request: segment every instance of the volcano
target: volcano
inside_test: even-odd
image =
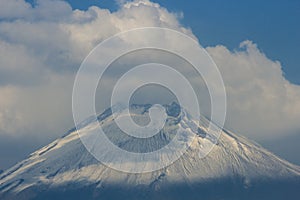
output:
[[[132,137],[124,134],[115,124],[111,109],[105,111],[95,119],[88,119],[82,123],[79,129],[72,129],[62,137],[33,153],[26,159],[0,174],[0,199],[6,200],[15,199],[21,200],[70,199],[165,199],[202,199],[206,200],[215,199],[265,199],[299,199],[300,193],[300,167],[281,159],[254,142],[223,129],[220,138],[216,138],[207,131],[208,120],[203,117],[197,122],[193,121],[178,104],[173,103],[169,105],[165,105],[168,122],[158,134],[147,140]],[[128,173],[115,170],[101,163],[88,152],[79,137],[78,132],[87,134],[95,128],[97,124],[100,124],[108,138],[115,144],[126,151],[143,152],[153,151],[164,146],[174,138],[169,130],[175,127],[180,127],[185,131],[194,133],[195,136],[191,144],[179,159],[163,168],[152,172],[142,173]],[[142,124],[147,124],[150,105],[132,105],[130,109],[134,120]],[[215,145],[208,155],[202,158],[198,156],[206,144],[212,143],[218,139]]]

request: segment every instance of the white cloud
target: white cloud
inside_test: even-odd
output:
[[[74,75],[81,62],[91,49],[100,42],[116,33],[133,28],[148,26],[169,27],[193,36],[192,31],[180,25],[179,18],[183,16],[179,13],[171,13],[158,4],[145,0],[120,4],[120,9],[114,12],[96,7],[90,7],[87,11],[73,10],[66,2],[55,0],[39,0],[34,7],[22,0],[0,0],[0,7],[0,103],[0,132],[14,135],[30,132],[34,134],[60,134],[65,130],[73,126],[71,112],[71,94]],[[289,83],[283,76],[280,62],[269,60],[251,41],[246,41],[241,44],[241,48],[233,52],[222,46],[211,47],[207,48],[222,72],[228,94],[228,117],[227,126],[251,137],[268,137],[272,135],[286,134],[290,130],[300,130],[300,125],[297,120],[300,116],[300,87]]]
[[[0,134],[18,135],[30,132],[34,134],[55,134],[60,135],[65,130],[72,127],[71,96],[73,81],[75,73],[83,59],[96,44],[118,32],[143,26],[161,26],[175,29],[190,33],[188,29],[181,27],[175,14],[170,13],[165,9],[156,4],[146,1],[127,3],[116,12],[112,13],[108,10],[95,7],[90,7],[87,11],[73,10],[66,2],[55,0],[38,0],[34,7],[22,0],[16,1],[0,1],[4,5],[0,8],[10,12],[0,14],[0,92],[1,96],[0,107]]]
[[[36,0],[34,9],[30,3],[23,0],[0,0],[0,19],[9,20],[24,19],[41,21],[40,20],[54,21],[61,20],[64,18],[69,16],[72,12],[71,6],[67,3],[61,0]]]
[[[281,64],[277,61],[272,61],[256,47],[258,46],[250,41],[245,41],[240,44],[240,49],[232,52],[223,46],[209,47],[207,49],[220,69],[225,83],[228,97],[228,108],[227,125],[232,128],[251,137],[268,137],[285,134],[300,129],[299,121],[300,113],[300,86],[292,84],[284,78]]]
[[[1,0],[0,3],[0,19],[14,19],[22,17],[27,17],[27,16],[31,9],[31,5],[23,0]]]

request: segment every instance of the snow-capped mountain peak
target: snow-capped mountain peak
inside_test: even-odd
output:
[[[105,192],[117,190],[116,194],[121,191],[130,191],[134,188],[140,188],[145,193],[155,191],[164,191],[164,189],[179,185],[189,191],[192,190],[196,194],[193,189],[217,181],[217,186],[224,180],[229,180],[228,184],[233,185],[237,184],[242,190],[246,190],[257,184],[257,180],[269,181],[294,180],[298,181],[300,176],[300,168],[277,157],[260,146],[242,137],[223,129],[220,139],[208,134],[207,130],[208,120],[203,117],[198,121],[193,121],[185,111],[176,103],[164,106],[167,114],[166,122],[162,130],[157,134],[149,139],[132,137],[125,134],[116,127],[111,109],[105,111],[95,119],[91,118],[81,123],[79,130],[73,129],[67,134],[33,153],[25,160],[0,174],[0,195],[5,199],[24,197],[24,199],[44,198],[43,194],[62,193],[84,188],[93,194],[91,199],[97,198],[102,195],[103,199],[113,194]],[[173,130],[179,128],[194,135],[190,145],[179,159],[161,169],[151,172],[138,174],[134,173],[126,173],[115,170],[100,162],[92,156],[81,142],[78,132],[89,134],[98,124],[102,127],[110,141],[124,150],[137,153],[153,152],[165,146],[175,137]],[[130,110],[133,120],[139,124],[146,125],[149,121],[149,109],[152,105],[131,105]],[[124,168],[139,166],[147,167],[152,164],[146,163],[142,166],[129,161],[122,163]],[[212,144],[216,144],[209,154],[202,159],[201,154],[206,147]],[[165,162],[162,155],[160,162]],[[119,116],[123,115],[120,109]],[[187,134],[187,139],[191,135]]]

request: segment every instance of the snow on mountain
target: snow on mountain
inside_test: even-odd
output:
[[[295,192],[300,185],[300,167],[291,164],[279,158],[255,143],[224,129],[216,145],[210,153],[204,158],[199,158],[199,154],[204,147],[215,140],[214,136],[208,135],[207,128],[208,120],[202,117],[198,124],[191,119],[177,104],[166,105],[168,120],[164,129],[151,139],[143,140],[131,137],[122,133],[115,124],[110,108],[98,116],[98,120],[89,119],[81,124],[80,132],[87,134],[97,126],[98,121],[110,140],[115,144],[129,151],[140,152],[152,151],[160,148],[174,138],[168,127],[180,127],[197,135],[184,155],[172,164],[160,170],[148,173],[134,174],[120,172],[107,167],[95,159],[84,147],[75,129],[71,130],[65,135],[39,150],[31,154],[26,160],[22,161],[11,168],[0,174],[0,199],[47,199],[56,198],[67,199],[67,195],[73,199],[121,199],[147,198],[164,199],[181,199],[182,195],[186,195],[187,199],[197,199],[201,194],[207,199],[225,199],[226,194],[229,199],[234,199],[231,193],[237,193],[237,199],[246,194],[252,197],[254,196],[250,193],[265,187],[267,183],[273,183],[272,188],[284,188],[283,192],[276,196],[279,200],[286,191]],[[134,105],[130,108],[134,118],[137,122],[147,124],[147,115],[151,105]],[[172,190],[172,194],[167,192],[159,196],[153,194],[166,192],[168,188],[182,188]],[[281,183],[290,185],[286,187],[282,187]],[[64,198],[60,194],[65,194]]]

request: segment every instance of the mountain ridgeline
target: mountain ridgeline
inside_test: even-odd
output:
[[[94,119],[88,119],[80,125],[80,130],[73,129],[65,135],[39,150],[33,153],[26,159],[0,174],[0,200],[35,200],[70,199],[75,200],[83,199],[87,200],[100,199],[164,199],[184,199],[223,200],[258,199],[264,200],[299,199],[300,193],[300,167],[284,161],[255,143],[223,129],[220,137],[211,152],[203,158],[198,157],[203,147],[216,139],[207,132],[208,119],[202,118],[195,124],[177,103],[166,105],[167,121],[164,128],[156,135],[148,139],[134,138],[123,133],[116,125],[110,108]],[[97,127],[99,122],[106,135],[113,143],[125,150],[140,153],[154,151],[163,147],[171,141],[174,137],[173,133],[167,131],[169,126],[182,128],[186,131],[193,132],[196,136],[186,152],[176,161],[160,170],[144,173],[128,173],[117,171],[104,165],[93,157],[85,148],[78,135],[80,131],[86,134]],[[130,110],[134,115],[133,119],[140,123],[147,124],[149,109],[152,105],[132,105]]]

